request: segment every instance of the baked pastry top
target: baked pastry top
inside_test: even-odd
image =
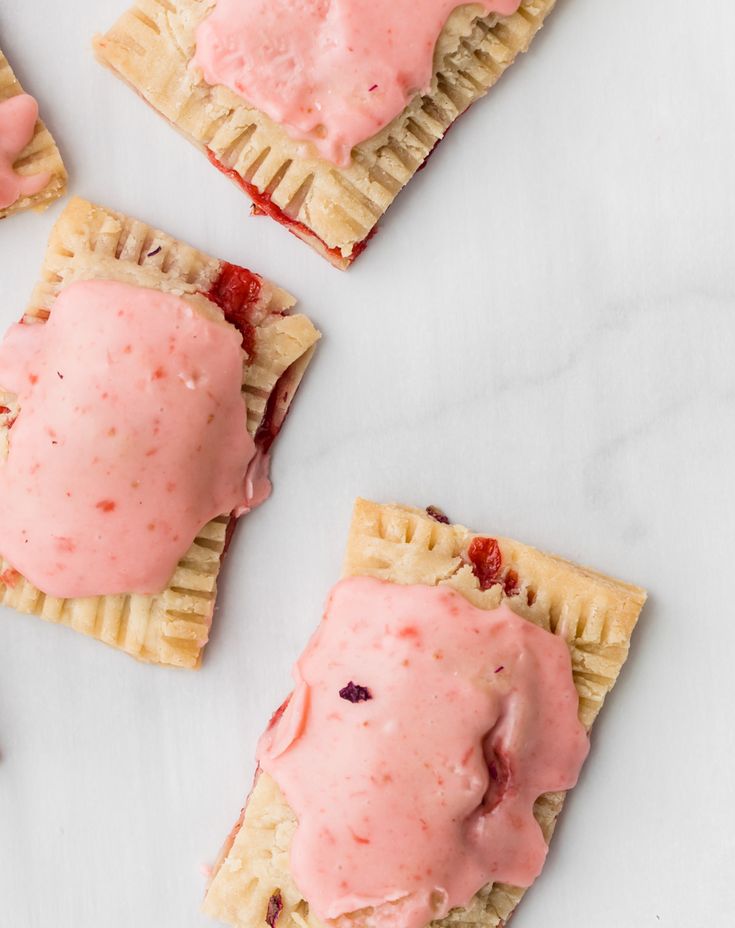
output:
[[[419,170],[455,119],[490,89],[519,53],[525,51],[555,4],[555,0],[523,0],[517,12],[509,16],[485,15],[478,5],[464,4],[452,13],[437,43],[430,91],[416,96],[404,111],[384,129],[354,149],[350,164],[341,168],[317,156],[261,112],[221,85],[209,86],[192,65],[197,27],[213,8],[214,0],[137,0],[108,33],[94,40],[98,60],[114,71],[199,148],[253,199],[255,210],[272,216],[338,266],[344,269],[361,253],[385,212],[408,181]]]
[[[27,209],[44,209],[66,192],[67,174],[62,161],[60,153],[50,133],[40,119],[36,123],[32,138],[20,153],[14,165],[15,171],[22,176],[49,174],[48,183],[38,192],[27,195],[22,194],[14,203],[0,209],[0,219]],[[2,50],[0,50],[0,103],[23,94],[23,90]]]
[[[135,219],[76,198],[67,207],[52,231],[40,279],[24,317],[27,322],[48,319],[58,294],[73,282],[95,280],[132,284],[201,301],[210,313],[222,314],[243,333],[244,360],[242,389],[247,405],[247,428],[261,454],[267,454],[284,420],[320,334],[306,316],[288,313],[295,301],[289,294],[254,274],[211,257]],[[0,557],[0,603],[83,632],[145,661],[196,668],[207,640],[214,609],[219,569],[235,519],[227,512],[202,527],[164,590],[156,595],[111,595],[62,599],[44,594]],[[19,411],[17,397],[3,391],[0,383],[0,460],[7,454],[10,431]]]
[[[449,524],[419,510],[358,500],[355,508],[344,567],[344,577],[372,577],[398,584],[422,584],[452,588],[480,609],[493,609],[505,603],[514,613],[563,639],[569,647],[574,681],[579,699],[579,719],[589,731],[627,657],[631,636],[646,597],[643,590],[508,539],[477,536],[462,526]],[[323,928],[321,923],[297,889],[290,868],[290,849],[297,825],[296,818],[272,776],[260,771],[240,819],[221,852],[204,904],[204,912],[238,928],[278,923],[278,928]],[[447,927],[458,923],[494,928],[505,925],[524,893],[522,888],[496,883],[480,890],[466,908],[452,910],[439,924]],[[566,796],[561,792],[541,795],[533,811],[548,844]]]

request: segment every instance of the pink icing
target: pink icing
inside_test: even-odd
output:
[[[245,514],[263,503],[271,496],[272,486],[270,479],[270,453],[258,449],[249,464],[245,478],[245,498],[246,502],[234,511],[237,516]]]
[[[14,171],[14,164],[25,147],[32,139],[38,117],[38,106],[34,98],[27,94],[20,94],[0,102],[0,209],[4,209],[12,205],[22,196],[32,196],[39,192],[49,183],[50,174],[46,172],[28,176],[21,176]]]
[[[247,483],[248,468],[255,455],[255,445],[246,428],[246,407],[241,391],[243,356],[240,335],[232,326],[205,318],[180,296],[117,282],[96,280],[72,283],[60,293],[45,324],[13,326],[0,345],[0,385],[19,396],[20,412],[11,429],[7,461],[0,463],[0,553],[19,571],[47,594],[66,597],[122,593],[155,593],[166,587],[178,562],[204,524],[217,515],[252,506]]]
[[[370,578],[353,578],[340,582],[332,591],[322,624],[294,669],[296,688],[286,710],[260,739],[258,762],[276,781],[299,820],[291,851],[291,867],[297,887],[320,919],[334,921],[351,912],[376,906],[362,921],[373,928],[421,928],[453,907],[467,904],[477,890],[494,880],[527,887],[541,871],[548,848],[532,813],[534,801],[544,792],[568,789],[575,784],[588,751],[588,738],[578,718],[578,698],[573,682],[569,651],[563,640],[521,618],[504,606],[492,611],[479,610],[458,593],[447,588],[390,584]]]
[[[431,82],[435,44],[450,14],[461,4],[456,0],[422,0],[420,13],[410,0],[216,0],[215,10],[198,26],[195,62],[209,84],[222,84],[285,127],[294,138],[312,141],[321,156],[341,166],[349,163],[352,147],[381,131],[402,111],[416,92],[427,90]],[[487,12],[509,15],[517,11],[521,0],[478,0],[477,5]]]

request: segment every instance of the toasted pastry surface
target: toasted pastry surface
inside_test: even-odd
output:
[[[15,163],[15,169],[19,175],[30,175],[47,172],[51,175],[49,182],[41,191],[31,196],[23,196],[7,208],[0,210],[0,219],[27,209],[43,210],[66,192],[67,176],[60,153],[50,133],[40,118],[36,125],[33,137]],[[0,49],[0,102],[24,92],[7,59]]]
[[[270,214],[338,267],[345,268],[361,252],[381,217],[457,118],[489,90],[520,52],[525,52],[557,0],[523,0],[518,12],[508,17],[488,16],[478,4],[462,4],[452,13],[436,46],[432,84],[427,94],[419,95],[383,130],[354,149],[351,165],[342,169],[318,157],[312,148],[292,139],[283,128],[223,86],[209,86],[190,65],[194,54],[196,28],[214,6],[214,0],[137,0],[108,33],[95,39],[96,56],[130,85],[254,199],[259,211]]]
[[[217,580],[232,518],[227,513],[204,525],[179,565],[166,590],[156,595],[124,595],[60,599],[43,594],[0,557],[0,603],[76,629],[145,661],[184,667],[197,667],[208,638],[216,597]],[[44,320],[52,312],[54,299],[65,286],[76,280],[95,279],[115,280],[172,292],[200,305],[206,312],[223,314],[206,296],[216,282],[224,263],[135,219],[76,198],[67,207],[52,231],[40,280],[33,293],[25,318]],[[247,430],[257,439],[265,424],[277,432],[320,335],[307,317],[286,312],[295,304],[291,295],[262,279],[256,304],[250,307],[253,335],[251,349],[243,367],[243,391],[247,404]],[[7,448],[9,430],[19,408],[15,397],[3,391],[0,383],[0,407],[9,411],[0,415],[0,459]]]
[[[358,499],[354,511],[344,567],[344,576],[370,576],[396,583],[452,586],[478,608],[493,609],[504,601],[515,613],[565,639],[570,649],[581,722],[590,729],[627,656],[632,632],[647,594],[643,590],[508,539],[496,538],[502,555],[502,577],[484,592],[465,557],[474,534],[461,525],[441,524],[422,511],[396,505],[382,505]],[[277,928],[323,928],[294,884],[289,865],[290,846],[298,822],[273,779],[261,771],[239,821],[222,850],[204,905],[204,912],[238,928],[263,926],[270,896],[280,892],[283,905]],[[457,924],[497,928],[505,924],[526,890],[496,883],[480,890],[466,908],[456,909],[438,923],[445,928]],[[549,792],[538,799],[534,811],[547,843],[551,837],[566,794]],[[363,923],[358,913],[353,919],[356,926]],[[512,571],[512,583],[503,582]]]

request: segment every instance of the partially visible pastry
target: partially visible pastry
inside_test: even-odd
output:
[[[66,192],[67,175],[58,149],[50,133],[38,116],[38,105],[35,99],[24,91],[14,74],[8,61],[0,49],[0,219],[27,209],[44,209]]]

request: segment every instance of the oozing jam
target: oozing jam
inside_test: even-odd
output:
[[[257,211],[270,217],[289,230],[292,234],[307,240],[316,240],[331,259],[337,264],[352,263],[365,249],[369,241],[377,233],[377,225],[369,233],[362,241],[355,243],[350,254],[345,257],[339,248],[330,247],[322,240],[307,226],[301,222],[289,216],[265,193],[261,193],[256,186],[245,180],[238,172],[224,165],[209,148],[207,152],[210,161],[218,170],[227,176],[240,186],[252,200]]]
[[[299,822],[291,848],[291,867],[296,885],[317,916],[328,923],[348,925],[348,914],[371,908],[364,921],[374,928],[420,928],[457,906],[464,906],[483,885],[497,881],[528,887],[540,872],[548,849],[533,814],[534,801],[543,793],[573,787],[588,751],[588,738],[578,718],[578,700],[565,641],[517,616],[505,606],[489,611],[474,608],[461,594],[445,587],[407,586],[361,577],[342,581],[332,590],[322,624],[294,669],[295,689],[284,710],[272,722],[258,744],[258,763],[278,784]]]
[[[38,106],[34,98],[27,94],[20,94],[0,102],[0,210],[10,207],[22,197],[33,196],[45,188],[52,176],[46,172],[22,176],[14,171],[14,165],[23,150],[33,137],[38,116]]]
[[[472,566],[473,572],[478,580],[481,590],[485,591],[495,584],[500,582],[499,577],[502,565],[502,555],[497,541],[493,538],[475,537],[471,542],[468,548],[467,556]]]
[[[251,364],[256,359],[257,341],[254,313],[262,293],[262,277],[243,267],[222,261],[219,275],[205,296],[222,310],[226,319],[241,332],[243,340],[243,347]],[[247,508],[252,509],[267,499],[272,490],[269,476],[270,464],[270,449],[282,426],[289,408],[291,399],[289,374],[288,369],[275,385],[268,398],[264,412],[255,436],[256,453],[250,463],[246,479],[248,503]],[[228,526],[228,534],[223,556],[232,540],[235,524],[232,520]],[[246,510],[240,508],[235,514],[240,515]]]
[[[503,572],[503,562],[502,555],[497,539],[478,536],[473,538],[468,547],[467,557],[478,580],[481,591],[485,591],[498,584],[502,585],[506,596],[512,596],[519,592],[520,587],[518,574],[515,570],[509,569]]]
[[[246,428],[246,408],[241,389],[243,357],[240,336],[231,325],[206,317],[180,296],[117,282],[96,280],[71,283],[57,298],[47,323],[13,326],[0,346],[0,385],[19,397],[20,410],[10,436],[7,459],[0,464],[0,553],[32,583],[51,596],[72,597],[121,593],[155,593],[166,587],[178,563],[203,525],[218,515],[249,506],[247,474],[257,449]]]
[[[222,309],[226,319],[240,331],[243,337],[243,348],[251,359],[255,352],[255,329],[251,316],[252,310],[260,295],[262,287],[262,279],[244,267],[223,262],[219,275],[206,296]]]
[[[415,3],[404,0],[316,0],[306,4],[301,0],[217,0],[213,12],[198,26],[194,61],[209,84],[223,84],[284,127],[294,138],[311,142],[322,157],[342,166],[349,163],[353,147],[377,134],[399,114],[416,93],[426,91],[431,83],[435,45],[451,13],[461,4],[456,0],[424,0],[417,16]],[[509,15],[517,11],[521,0],[476,0],[482,11]]]

